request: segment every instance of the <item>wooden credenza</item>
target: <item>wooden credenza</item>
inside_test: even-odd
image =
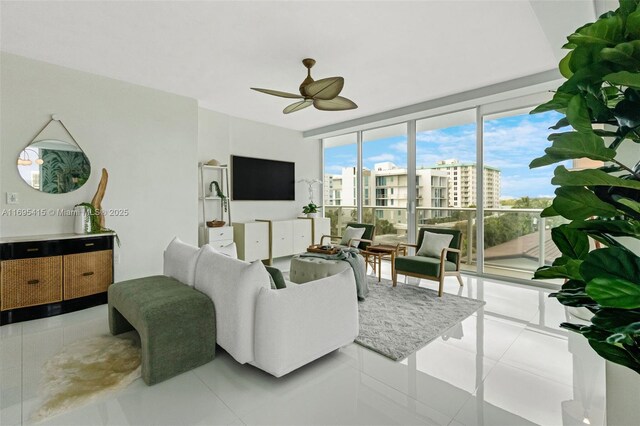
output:
[[[113,233],[88,235],[68,234],[28,237],[4,238],[0,240],[0,325],[38,318],[56,315],[106,303],[108,286],[113,282]]]

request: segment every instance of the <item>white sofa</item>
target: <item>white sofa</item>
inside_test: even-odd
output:
[[[277,290],[271,288],[269,274],[261,262],[248,263],[222,254],[208,245],[198,250],[179,241],[172,242],[165,253],[165,273],[208,295],[214,303],[216,314],[216,342],[238,362],[251,364],[275,376],[280,377],[322,356],[354,341],[359,332],[358,313],[355,278],[350,269],[336,275],[300,285],[288,282],[286,288]]]

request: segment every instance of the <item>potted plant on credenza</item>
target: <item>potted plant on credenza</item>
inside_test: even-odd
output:
[[[312,202],[307,205],[303,206],[303,213],[304,213],[310,218],[314,218],[318,217],[318,206]]]
[[[640,251],[640,0],[621,0],[619,9],[603,14],[596,22],[581,27],[568,37],[568,43],[563,47],[570,51],[560,63],[559,70],[567,80],[556,90],[552,100],[536,108],[532,113],[555,110],[565,115],[553,128],[553,132],[548,138],[551,142],[544,155],[530,162],[531,169],[570,160],[585,158],[603,162],[603,167],[580,170],[568,170],[564,165],[556,166],[552,183],[558,185],[552,205],[541,213],[543,217],[562,216],[571,222],[552,229],[552,239],[562,254],[552,265],[540,268],[535,274],[536,279],[563,278],[565,282],[560,291],[550,295],[566,306],[587,308],[593,315],[588,325],[563,323],[561,327],[583,335],[598,354],[612,363],[626,367],[622,376],[628,383],[621,383],[613,375],[617,366],[607,365],[608,424],[619,424],[626,421],[621,411],[626,411],[636,423],[640,404],[626,403],[616,406],[623,396],[636,395],[640,386]],[[591,239],[597,242],[594,249]]]

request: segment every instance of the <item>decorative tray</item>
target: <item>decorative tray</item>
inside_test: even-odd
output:
[[[307,252],[316,253],[326,254],[331,255],[338,253],[341,249],[339,247],[331,246],[324,246],[317,244],[313,245],[312,245],[307,248]]]

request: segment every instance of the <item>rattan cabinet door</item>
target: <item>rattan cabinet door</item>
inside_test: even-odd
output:
[[[0,310],[7,310],[62,301],[62,256],[51,256],[47,257],[12,260],[5,260],[0,263],[0,277],[1,289]]]
[[[64,257],[64,300],[68,300],[95,294],[105,292],[113,280],[112,259],[112,250],[104,250],[86,253],[66,255]]]

